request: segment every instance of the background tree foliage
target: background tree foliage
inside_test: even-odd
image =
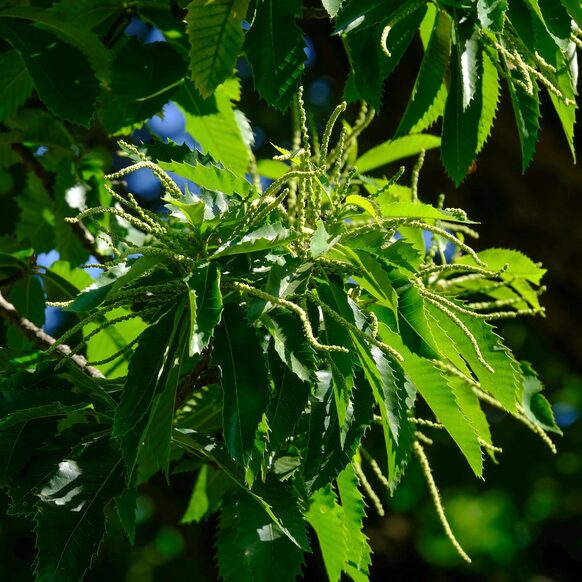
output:
[[[536,375],[527,363],[519,364],[486,321],[542,311],[537,298],[543,269],[518,252],[491,248],[476,254],[466,243],[474,228],[464,212],[418,201],[418,176],[425,150],[439,147],[446,172],[459,184],[490,135],[503,78],[509,89],[526,168],[534,153],[539,122],[540,88],[546,89],[572,152],[580,15],[578,2],[323,2],[323,7],[295,2],[195,1],[186,6],[165,2],[61,2],[55,4],[14,2],[0,10],[2,161],[4,182],[16,180],[18,219],[1,242],[2,312],[8,324],[1,356],[3,486],[11,498],[10,513],[34,520],[37,545],[36,576],[40,579],[80,579],[91,563],[109,523],[120,523],[130,540],[134,540],[137,489],[161,471],[168,480],[195,473],[196,483],[182,522],[200,521],[218,510],[217,555],[221,577],[262,579],[300,574],[305,553],[318,546],[329,578],[367,579],[371,557],[362,523],[366,513],[363,493],[383,512],[365,474],[377,475],[394,491],[415,451],[440,509],[423,447],[425,430],[445,428],[477,476],[482,474],[482,450],[496,454],[482,401],[510,412],[551,444],[544,431],[559,431]],[[344,93],[346,101],[366,100],[358,115],[336,108],[325,128],[309,118],[298,95],[305,59],[302,20],[332,18],[351,65]],[[238,55],[246,54],[258,94],[279,111],[294,107],[295,133],[275,160],[255,160],[249,121],[238,108],[242,88],[233,74]],[[393,138],[359,153],[358,140],[380,106],[383,84],[418,34],[425,50],[416,81]],[[171,101],[183,114],[194,143],[141,138],[132,132]],[[137,203],[130,194],[132,174],[149,170],[158,177],[165,207]],[[382,176],[378,169],[417,153],[421,157],[406,181],[399,170]],[[166,42],[144,42],[130,28],[151,23]],[[117,172],[109,173],[116,139],[132,135],[140,149],[122,142]],[[67,317],[53,331],[45,320],[47,301]],[[90,256],[105,271],[95,282],[80,268]],[[41,269],[35,255],[57,249],[61,260]],[[440,135],[420,134],[443,117]],[[372,447],[375,460],[360,443],[365,434]],[[38,329],[60,336],[57,344]]]

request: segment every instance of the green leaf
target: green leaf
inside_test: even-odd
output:
[[[206,166],[199,163],[191,164],[172,161],[173,162],[159,162],[160,167],[166,170],[174,172],[183,178],[190,180],[205,189],[230,195],[238,194],[244,197],[248,196],[252,190],[251,184],[245,179],[235,174],[227,169],[220,168],[214,164]],[[172,200],[172,204],[176,203]]]
[[[426,316],[426,307],[425,302],[415,286],[411,285],[405,291],[400,294],[399,303],[399,317],[400,333],[404,342],[410,350],[417,354],[429,359],[438,358],[440,354],[439,344],[434,337]]]
[[[382,340],[399,351],[404,358],[402,365],[403,371],[434,413],[438,421],[442,423],[464,455],[477,477],[482,475],[482,459],[480,446],[474,428],[469,424],[457,405],[454,394],[448,384],[445,376],[435,367],[433,363],[409,351],[404,345],[399,335],[394,332],[381,322],[379,326],[379,333]]]
[[[242,474],[242,469],[235,464],[228,454],[216,440],[190,429],[177,429],[174,433],[173,441],[186,450],[205,457],[219,466],[224,473],[239,487],[256,501],[273,521],[297,547],[309,550],[309,543],[306,536],[304,525],[298,510],[295,497],[290,493],[289,489],[278,481],[269,479],[265,484],[258,482],[254,484],[253,490],[248,490]]]
[[[349,353],[335,352],[328,352],[326,356],[331,366],[333,391],[340,432],[340,445],[343,447],[352,418],[350,400],[354,385],[353,357],[350,352],[353,348],[351,336],[347,328],[324,311],[323,316],[323,327],[321,334],[326,344],[341,346],[347,349]],[[348,322],[353,323],[354,316],[349,306],[346,293],[336,285],[319,285],[317,292],[322,302],[339,315],[345,318]]]
[[[219,0],[208,4],[207,0],[193,0],[187,7],[188,12],[186,17],[187,31],[190,44],[190,67],[192,78],[201,94],[206,97],[212,94],[216,88],[232,74],[236,59],[243,43],[244,37],[241,25],[247,13],[249,0]]]
[[[420,121],[429,109],[435,102],[440,91],[450,58],[451,45],[452,23],[451,19],[447,12],[438,11],[436,17],[433,30],[417,77],[411,98],[396,132],[396,136],[400,136],[406,133]]]
[[[63,416],[72,413],[85,410],[89,412],[92,408],[85,397],[62,389],[30,389],[28,390],[1,390],[0,395],[0,428],[5,428],[39,419]]]
[[[311,257],[316,258],[325,255],[329,249],[331,249],[334,245],[339,240],[339,236],[331,237],[325,228],[324,223],[320,221],[310,241],[310,247]],[[369,200],[367,204],[370,204]]]
[[[370,103],[376,110],[380,108],[383,85],[383,81],[388,77],[397,66],[412,40],[426,12],[426,5],[415,0],[408,0],[403,3],[398,3],[398,9],[401,13],[402,18],[397,19],[387,38],[387,46],[390,56],[385,55],[380,46],[383,26],[377,26],[372,30],[357,29],[342,38],[350,62],[351,72],[345,92],[347,100],[353,101],[358,98]],[[389,8],[386,4],[380,8],[382,13],[376,22],[365,20],[364,23],[374,24],[378,22],[385,23]]]
[[[295,316],[281,309],[270,312],[269,316],[264,316],[262,321],[274,340],[274,350],[289,369],[294,374],[304,382],[311,382],[315,366],[313,349],[306,339],[304,330],[301,324]]]
[[[54,246],[54,227],[55,223],[54,208],[54,203],[49,194],[45,191],[39,178],[32,174],[28,174],[24,191],[16,200],[21,212],[15,229],[16,239],[22,242],[29,241],[31,246],[38,252],[49,252]]]
[[[477,0],[477,13],[481,26],[486,30],[496,33],[501,33],[505,22],[508,4],[507,0]]]
[[[281,446],[287,437],[291,436],[296,425],[307,404],[310,391],[310,384],[306,381],[300,379],[281,359],[274,349],[270,349],[268,354],[270,375],[273,382],[274,392],[268,406],[267,421],[270,428],[269,439],[269,449],[274,452]]]
[[[328,13],[331,18],[335,17],[340,9],[344,0],[322,0],[322,4]]]
[[[367,582],[369,568],[371,564],[371,549],[368,544],[368,540],[363,531],[363,520],[366,516],[364,499],[358,487],[358,480],[351,465],[349,465],[338,475],[337,482],[338,491],[341,501],[341,505],[343,512],[343,524],[347,542],[346,562],[343,570],[356,582]]]
[[[366,152],[356,160],[355,164],[360,173],[365,173],[401,159],[418,154],[422,151],[433,149],[440,146],[441,142],[439,137],[427,134],[415,134],[392,139],[374,147]]]
[[[483,61],[483,76],[482,80],[483,92],[483,97],[482,110],[479,125],[476,153],[479,153],[482,149],[490,135],[499,102],[500,90],[499,74],[496,66],[485,51],[482,53]]]
[[[106,129],[111,133],[115,133],[126,127],[139,123],[161,111],[163,106],[174,93],[186,73],[186,65],[180,52],[169,43],[161,43],[143,44],[133,37],[129,37],[118,45],[112,67],[110,83],[102,96],[101,118]]]
[[[188,524],[194,522],[198,523],[216,511],[221,504],[223,496],[230,488],[231,482],[225,474],[221,471],[214,469],[209,465],[205,464],[199,470],[187,509],[180,521],[181,524]]]
[[[99,85],[85,56],[73,46],[63,43],[51,34],[37,27],[32,27],[17,20],[0,18],[0,36],[7,40],[21,55],[40,98],[52,113],[67,120],[87,127],[93,114],[94,103],[99,93]]]
[[[512,81],[510,76],[508,80],[508,85],[512,103],[520,141],[522,157],[522,172],[524,172],[533,158],[538,138],[540,113],[540,108],[539,91],[537,83],[533,82],[533,95],[528,95],[523,88]]]
[[[315,531],[321,551],[329,580],[335,582],[340,580],[341,572],[345,568],[348,552],[347,539],[344,527],[344,515],[342,509],[339,505],[335,494],[329,485],[324,488],[320,489],[311,495],[309,511],[305,514],[305,518]]]
[[[115,498],[115,505],[120,522],[131,544],[133,545],[135,538],[137,503],[137,488],[128,488],[123,491],[122,494]]]
[[[210,258],[215,259],[224,256],[235,255],[245,253],[252,253],[286,245],[297,237],[296,233],[284,227],[279,223],[275,223],[262,226],[244,235],[231,240],[220,246]]]
[[[521,361],[521,372],[524,378],[524,386],[522,404],[526,417],[534,424],[544,430],[551,431],[562,435],[562,432],[556,423],[553,411],[551,405],[541,393],[545,389],[537,375],[528,363]]]
[[[37,277],[29,276],[22,279],[17,280],[12,286],[8,295],[8,299],[15,307],[19,315],[27,318],[40,328],[45,323],[45,304],[44,295],[40,279]],[[22,350],[31,349],[33,345],[32,341],[25,337],[21,331],[17,328],[10,326],[7,330],[6,338],[7,346],[15,349]]]
[[[442,329],[456,345],[457,351],[469,365],[478,380],[483,390],[487,391],[500,401],[507,410],[515,411],[517,402],[521,396],[522,384],[519,380],[517,364],[509,350],[502,344],[498,335],[494,333],[492,326],[483,320],[459,313],[454,313],[475,338],[485,361],[493,368],[493,372],[489,371],[478,358],[474,348],[468,341],[466,335],[455,322],[439,309],[428,303],[425,308],[438,323]]]
[[[451,213],[446,210],[442,210],[428,204],[424,204],[419,202],[391,202],[389,196],[380,195],[376,200],[380,208],[383,217],[388,218],[412,218],[425,219],[444,220],[450,222],[457,222],[472,223],[472,221],[464,220],[459,219],[458,215]]]
[[[189,355],[200,354],[208,345],[212,337],[214,329],[220,320],[222,311],[222,297],[220,289],[220,273],[214,264],[209,263],[204,266],[193,271],[188,280],[188,285],[190,289],[189,298],[195,297],[195,300],[190,302],[191,323],[189,346]]]
[[[566,9],[572,18],[581,29],[582,27],[582,7],[578,1],[579,0],[560,0],[562,4]]]
[[[538,264],[534,263],[531,259],[519,251],[510,249],[496,248],[490,248],[476,254],[487,266],[491,271],[498,271],[502,269],[507,265],[507,269],[500,275],[507,281],[517,278],[525,279],[537,285],[539,285],[543,276],[547,271]],[[476,264],[473,258],[469,255],[465,255],[458,260],[459,263],[471,265]]]
[[[354,1],[352,0],[345,3],[340,12],[337,16],[335,24],[334,34],[347,34],[358,29],[367,28],[374,25],[383,18],[391,16],[401,3],[397,0],[380,0]]]
[[[73,454],[62,460],[52,478],[40,491],[36,518],[37,554],[36,576],[38,580],[45,581],[58,579],[67,580],[81,580],[98,550],[105,532],[105,521],[104,508],[123,491],[123,463],[119,455],[110,445],[107,439],[100,439],[87,446],[81,447]]]
[[[249,573],[251,579],[257,582],[270,582],[274,580],[289,581],[295,580],[300,573],[303,562],[303,551],[289,540],[280,529],[267,515],[253,499],[246,495],[240,495],[237,504],[237,523],[236,528],[238,543],[243,552],[244,558],[244,565]],[[240,573],[235,579],[240,580]]]
[[[357,194],[353,194],[346,196],[345,201],[346,205],[351,205],[361,209],[368,213],[371,217],[377,220],[379,211],[375,205],[373,200]]]
[[[464,90],[465,80],[461,66],[463,55],[459,54],[451,63],[451,82],[444,116],[442,133],[441,156],[446,170],[457,186],[462,182],[468,170],[476,155],[483,99],[482,81],[476,83],[473,96],[469,104],[467,104]],[[480,65],[478,74],[480,80],[482,75]]]
[[[266,0],[257,5],[255,18],[245,40],[244,48],[253,70],[255,86],[261,96],[271,105],[282,111],[288,107],[296,90],[305,62],[303,34],[295,21],[301,10],[301,0],[288,0],[284,2],[277,0]]]
[[[184,313],[178,318],[182,309],[178,308],[174,321],[174,336],[168,350],[168,356],[163,369],[163,375],[158,379],[162,388],[156,394],[152,403],[147,423],[142,433],[139,437],[139,450],[137,459],[138,467],[138,483],[144,482],[161,470],[169,480],[169,467],[171,452],[171,441],[177,390],[180,382],[182,365],[186,358],[188,347],[187,339],[189,330],[187,322],[188,316]]]
[[[223,407],[223,426],[225,442],[230,455],[243,467],[246,463],[254,446],[255,434],[263,413],[267,408],[270,395],[269,381],[262,349],[255,332],[244,320],[244,313],[241,308],[234,304],[226,304],[220,325],[216,328],[213,355],[213,362],[221,368],[221,384],[224,396]]]
[[[164,383],[166,379],[164,371],[168,365],[173,366],[172,355],[169,348],[177,331],[174,326],[176,317],[176,308],[164,314],[156,321],[150,324],[141,335],[138,345],[131,358],[127,376],[119,405],[115,412],[112,433],[114,437],[122,437],[131,433],[141,435],[156,396],[164,390]],[[138,451],[130,451],[131,444],[126,437],[127,448],[126,457],[129,462],[128,466],[130,474]]]
[[[35,27],[29,29],[31,34],[36,35],[35,30],[43,30],[49,32],[62,41],[74,47],[83,53],[89,60],[98,79],[103,80],[107,78],[109,66],[108,57],[108,52],[96,34],[86,27],[85,13],[83,19],[66,17],[62,12],[55,11],[56,5],[47,10],[28,6],[24,7],[13,7],[0,11],[0,18],[15,18],[28,20],[35,23]]]
[[[21,57],[17,51],[11,50],[0,54],[0,69],[2,73],[0,80],[0,121],[4,121],[12,115],[26,100],[32,92],[33,88],[33,82],[27,70]]]
[[[186,119],[186,130],[194,136],[205,152],[209,153],[213,159],[223,164],[225,168],[239,175],[244,175],[250,163],[249,150],[242,137],[240,128],[235,115],[231,101],[237,99],[239,90],[238,81],[230,80],[217,87],[212,97],[205,99],[201,96],[192,83],[186,82],[174,98],[183,109]]]

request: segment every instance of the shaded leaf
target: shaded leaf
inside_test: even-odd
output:
[[[32,27],[18,20],[0,18],[0,35],[8,41],[20,54],[27,68],[39,96],[52,113],[67,120],[87,127],[93,114],[94,103],[99,93],[99,85],[85,56],[76,48],[59,40],[51,34],[37,27]]]
[[[271,105],[280,110],[285,110],[290,104],[297,87],[305,62],[303,33],[294,20],[301,11],[301,2],[297,0],[289,0],[282,2],[275,0],[267,0],[257,5],[257,11],[252,25],[246,36],[244,48],[253,70],[253,74],[256,88],[262,97]]]
[[[53,580],[57,578],[65,580],[80,580],[97,552],[105,532],[105,519],[104,510],[111,500],[122,492],[124,487],[123,476],[123,461],[105,438],[78,449],[77,453],[61,461],[51,480],[40,490],[36,516],[37,556],[36,576],[38,580]]]
[[[286,438],[290,436],[306,406],[310,392],[310,384],[297,376],[281,359],[273,347],[269,352],[269,371],[273,382],[274,392],[269,403],[267,413],[267,421],[270,428],[269,439],[269,449],[274,452],[281,446]]]
[[[23,62],[21,57],[17,51],[11,50],[0,54],[0,69],[3,73],[0,79],[0,121],[4,121],[12,115],[26,100],[32,92],[33,88],[33,82]]]
[[[234,304],[227,304],[224,309],[221,322],[215,332],[216,339],[213,354],[213,362],[221,368],[221,384],[224,396],[223,405],[223,426],[225,442],[230,455],[241,465],[245,465],[254,446],[255,434],[263,413],[267,407],[270,395],[269,379],[261,347],[254,330],[245,322],[243,309]]]

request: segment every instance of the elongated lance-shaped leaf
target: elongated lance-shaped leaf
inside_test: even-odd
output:
[[[119,495],[124,489],[123,470],[123,461],[116,450],[112,448],[108,440],[103,438],[80,448],[74,453],[61,461],[49,482],[41,489],[37,506],[36,526],[37,546],[38,551],[36,569],[37,580],[44,582],[56,580],[81,580],[98,550],[105,532],[105,508],[115,496]]]
[[[234,581],[250,580],[258,582],[269,582],[273,580],[292,581],[300,574],[303,561],[303,550],[292,543],[251,497],[240,493],[235,500],[230,500],[223,511],[217,541],[217,550],[220,574],[224,579]],[[225,522],[229,522],[228,529]]]
[[[18,280],[12,284],[8,297],[20,315],[24,316],[38,326],[42,326],[45,322],[45,304],[44,295],[41,283],[37,277],[28,276]],[[15,349],[22,350],[31,349],[33,346],[32,342],[22,334],[20,330],[11,326],[7,329],[6,336],[7,346]]]
[[[529,95],[522,87],[513,81],[513,77],[520,74],[519,72],[511,73],[508,79],[508,85],[514,112],[515,119],[519,135],[522,157],[522,173],[526,170],[533,157],[538,139],[540,112],[539,90],[536,82],[532,81],[533,94]]]
[[[261,251],[276,247],[285,245],[297,238],[297,234],[289,229],[285,228],[279,223],[275,223],[262,226],[242,236],[235,238],[220,246],[210,258],[214,259],[219,257]]]
[[[434,26],[415,84],[412,95],[396,133],[397,136],[405,134],[420,121],[426,112],[432,105],[436,99],[441,87],[450,58],[452,34],[452,21],[447,12],[439,10],[436,15]]]
[[[21,57],[17,51],[13,50],[4,52],[0,56],[0,68],[3,72],[2,80],[0,78],[0,104],[0,121],[3,121],[10,117],[25,101],[30,95],[33,89],[33,82],[23,62]]]
[[[243,139],[232,103],[238,99],[240,90],[238,81],[233,79],[225,82],[217,88],[212,96],[207,99],[203,98],[191,82],[186,82],[176,94],[174,98],[183,109],[186,119],[186,129],[191,135],[195,136],[204,151],[210,154],[215,161],[222,163],[224,167],[239,175],[244,175],[250,161],[248,148]]]
[[[221,368],[221,384],[223,391],[223,429],[226,446],[233,459],[243,467],[247,462],[254,446],[255,434],[263,413],[267,408],[270,396],[269,378],[262,349],[254,329],[250,327],[244,317],[244,311],[235,304],[226,304],[224,310],[221,323],[216,329],[213,362]]]
[[[347,547],[346,562],[344,570],[355,582],[367,582],[369,566],[371,565],[371,549],[368,544],[368,540],[363,530],[363,520],[366,515],[364,499],[358,487],[358,480],[351,465],[349,465],[337,476],[337,486],[342,508],[344,529],[347,541]]]
[[[127,468],[128,480],[132,482],[137,462],[143,463],[143,468],[138,476],[150,475],[160,469],[167,471],[167,463],[169,459],[169,444],[170,434],[161,434],[155,430],[163,432],[165,423],[158,417],[160,426],[154,427],[155,443],[148,434],[152,426],[152,415],[163,414],[164,419],[168,418],[168,401],[176,389],[175,369],[176,359],[182,356],[183,342],[177,340],[185,330],[181,323],[184,313],[184,305],[183,300],[160,317],[156,322],[145,330],[131,359],[123,393],[118,407],[115,412],[113,426],[113,437],[122,437],[122,450]],[[143,455],[140,450],[145,447],[146,451]],[[170,428],[165,424],[169,433]],[[152,454],[147,458],[148,452]]]
[[[51,34],[39,28],[31,26],[12,18],[0,18],[0,36],[9,42],[20,54],[25,64],[39,96],[52,113],[74,123],[88,126],[93,113],[94,104],[99,92],[99,85],[84,54],[73,46],[66,44]]]
[[[483,60],[483,74],[482,83],[483,89],[482,110],[479,124],[478,139],[476,153],[479,153],[482,149],[490,135],[499,102],[500,90],[499,74],[496,66],[484,50],[482,54]]]
[[[280,110],[285,110],[289,106],[303,70],[305,61],[303,33],[294,21],[301,11],[301,0],[288,0],[284,2],[277,0],[266,0],[257,5],[257,11],[252,25],[246,36],[244,48],[252,67],[256,87],[261,96],[270,104]]]
[[[120,41],[111,68],[111,77],[106,90],[102,94],[101,120],[106,129],[111,133],[115,133],[123,128],[147,119],[160,111],[183,81],[186,70],[186,64],[181,53],[169,43],[163,43],[159,45],[143,44],[132,36]]]
[[[374,396],[368,383],[361,374],[357,378],[352,395],[353,411],[352,422],[345,438],[343,449],[340,443],[340,437],[333,393],[331,373],[328,369],[317,372],[318,382],[314,395],[310,399],[310,413],[307,420],[308,442],[304,463],[304,477],[308,491],[315,491],[330,482],[344,469],[354,456],[363,436],[373,419]]]
[[[479,21],[483,28],[492,32],[499,33],[502,31],[504,25],[508,4],[507,0],[477,0],[477,12]]]
[[[191,429],[177,429],[174,433],[174,441],[183,449],[205,457],[217,465],[231,480],[235,484],[252,497],[263,509],[272,520],[296,546],[309,551],[309,544],[303,523],[296,504],[296,500],[288,488],[279,481],[274,479],[268,479],[266,483],[256,482],[252,490],[249,490],[245,482],[242,468],[235,464],[230,455],[224,448],[223,444],[210,437]]]
[[[310,384],[306,381],[302,380],[284,363],[276,352],[273,346],[269,350],[269,370],[274,386],[274,391],[269,404],[267,415],[267,421],[270,428],[269,439],[269,449],[274,452],[279,448],[286,438],[292,435],[293,430],[306,406],[310,392]]]
[[[137,504],[137,490],[135,487],[131,487],[124,490],[120,495],[115,498],[115,506],[119,520],[131,544],[133,544],[135,539]]]
[[[538,378],[535,372],[527,362],[521,362],[521,367],[520,371],[524,379],[524,388],[522,400],[523,409],[528,419],[533,423],[544,430],[562,434],[562,432],[556,422],[552,408],[550,404],[541,392],[543,391],[544,387]]]
[[[220,273],[214,264],[210,263],[193,271],[188,280],[190,304],[191,327],[189,345],[189,355],[200,354],[208,346],[215,327],[219,323],[222,311],[222,296],[220,290]]]
[[[481,78],[483,74],[479,72],[470,103],[465,104],[463,100],[465,82],[461,65],[463,55],[453,51],[453,57],[451,61],[451,81],[443,123],[441,151],[441,156],[445,169],[457,186],[462,182],[476,154],[478,140],[479,126],[482,110],[483,91]],[[479,63],[478,70],[482,70],[480,54],[475,62]]]
[[[306,339],[302,325],[294,315],[282,310],[274,310],[267,316],[263,316],[262,321],[273,339],[275,350],[282,362],[284,362],[291,372],[304,382],[312,382],[315,366],[313,349]]]
[[[90,412],[93,408],[84,395],[61,389],[35,389],[31,390],[0,390],[0,429],[37,419],[63,416],[74,412],[86,410]]]
[[[381,322],[379,326],[379,334],[382,340],[399,351],[404,358],[402,365],[403,371],[434,413],[438,421],[442,423],[462,452],[473,470],[477,476],[482,476],[482,457],[480,447],[475,429],[469,424],[457,405],[453,392],[447,383],[446,378],[435,366],[432,362],[417,355],[408,350],[397,333]]]
[[[233,483],[224,472],[212,468],[210,464],[205,464],[200,468],[190,499],[188,506],[183,516],[180,521],[181,524],[186,524],[194,522],[199,522],[215,512],[219,508],[226,493],[233,488]]]
[[[440,137],[427,134],[416,134],[396,138],[385,142],[370,149],[357,159],[355,164],[360,172],[367,172],[407,157],[417,155],[422,151],[437,148],[441,143]]]
[[[475,429],[479,438],[489,445],[493,445],[489,424],[486,416],[483,410],[479,399],[468,384],[458,377],[448,376],[448,383],[454,392],[456,401],[464,415]],[[491,453],[491,448],[486,450]]]
[[[334,352],[329,352],[327,356],[331,362],[332,380],[335,402],[335,406],[338,416],[341,446],[343,446],[352,418],[352,413],[350,399],[354,384],[353,358],[350,353]],[[324,311],[323,315],[324,321],[324,329],[322,335],[328,345],[338,345],[348,349],[352,349],[352,342],[349,330]],[[345,314],[353,321],[353,316],[347,302],[347,296],[335,285],[319,285],[318,294],[320,298],[328,307],[339,315]]]
[[[410,350],[426,358],[434,358],[439,356],[440,350],[438,342],[435,338],[427,320],[424,302],[420,294],[415,286],[411,285],[399,296],[399,321],[400,333],[404,342]]]
[[[245,196],[251,192],[252,188],[248,181],[234,174],[230,170],[217,167],[216,165],[210,165],[206,166],[199,163],[194,164],[162,161],[159,164],[161,168],[175,173],[195,183],[199,186],[212,191],[222,192],[229,195],[238,194]]]
[[[223,82],[232,75],[233,68],[244,39],[242,24],[247,12],[249,0],[219,0],[208,4],[207,0],[193,0],[187,7],[188,12],[186,17],[187,29],[191,49],[190,54],[190,68],[193,80],[201,94],[206,97],[210,95]]]
[[[454,313],[465,327],[475,338],[485,361],[493,368],[493,373],[486,369],[478,357],[474,348],[467,340],[467,336],[461,328],[437,307],[429,304],[425,307],[445,332],[454,342],[458,351],[469,365],[476,376],[483,389],[491,394],[496,398],[510,411],[515,411],[517,403],[521,398],[523,385],[519,378],[518,366],[510,351],[501,343],[501,339],[493,330],[492,326],[483,320],[459,313]]]
[[[137,461],[138,465],[138,483],[145,482],[161,469],[168,480],[171,449],[171,438],[176,402],[176,395],[181,376],[182,363],[186,358],[188,353],[189,317],[185,310],[181,310],[181,318],[176,317],[174,321],[175,333],[170,345],[167,359],[159,379],[162,389],[155,395],[147,423],[141,435]]]
[[[390,29],[387,38],[383,40],[383,26],[375,26],[373,30],[355,28],[353,32],[342,37],[351,67],[351,71],[345,90],[345,98],[350,101],[361,99],[371,104],[376,110],[380,108],[384,80],[388,77],[397,66],[412,40],[426,12],[426,6],[414,0],[396,3],[396,11],[400,11],[402,18],[397,18],[394,24]],[[391,24],[387,19],[390,8],[383,2],[378,2],[381,14],[375,22],[368,21],[369,24],[380,22],[384,24]],[[381,43],[385,40],[389,56],[381,49]],[[352,6],[359,3],[352,2],[347,6]]]
[[[330,485],[327,486],[311,494],[309,511],[305,514],[305,518],[315,531],[323,557],[326,570],[330,582],[336,582],[340,580],[341,572],[345,569],[348,556],[347,536],[344,527],[344,514]]]

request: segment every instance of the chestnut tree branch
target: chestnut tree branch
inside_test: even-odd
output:
[[[7,300],[0,291],[0,316],[22,332],[25,336],[31,340],[41,349],[45,350],[57,341],[51,336],[38,327],[32,322],[18,313],[14,305]],[[71,355],[71,348],[65,344],[61,344],[56,349],[60,355],[68,357],[84,372],[90,376],[96,378],[104,378],[104,375],[97,369],[88,365],[87,361],[83,356],[76,354]]]

